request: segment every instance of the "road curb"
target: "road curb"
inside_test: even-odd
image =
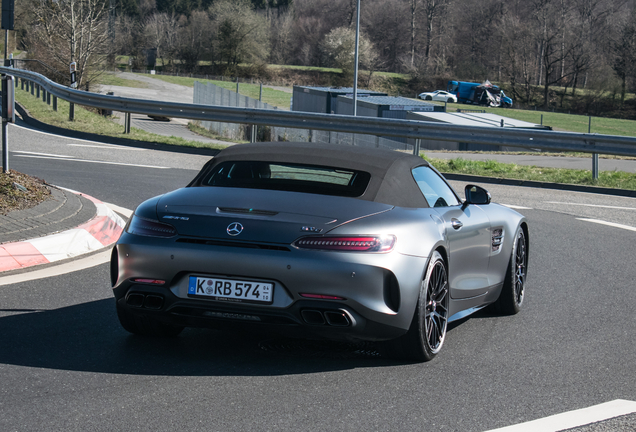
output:
[[[570,191],[619,196],[636,198],[636,191],[630,190],[619,189],[580,185],[576,185],[553,183],[533,181],[486,177],[474,175],[469,175],[449,173],[442,173],[447,180],[453,180],[480,183],[499,184],[503,185],[527,187]]]
[[[125,223],[122,218],[109,209],[103,202],[93,197],[73,190],[64,189],[75,194],[80,195],[94,203],[97,211],[95,216],[90,220],[72,229],[41,237],[28,240],[0,245],[0,272],[27,268],[32,266],[50,263],[96,251],[115,243],[123,230]]]

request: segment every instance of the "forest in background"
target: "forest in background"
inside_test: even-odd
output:
[[[375,72],[397,72],[409,77],[402,91],[411,92],[444,88],[446,80],[491,81],[502,85],[518,106],[540,105],[545,109],[566,109],[576,112],[634,118],[635,102],[625,95],[636,90],[636,0],[361,0],[361,67],[364,71],[360,85],[391,87],[391,82]],[[80,84],[91,81],[120,55],[129,56],[132,69],[145,69],[151,51],[164,72],[225,75],[267,79],[274,75],[295,75],[267,66],[271,64],[340,68],[341,74],[313,72],[318,84],[347,84],[352,80],[356,0],[25,0],[16,4],[15,47],[61,71],[66,71],[71,60],[77,62]]]

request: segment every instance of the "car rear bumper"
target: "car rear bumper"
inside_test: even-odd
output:
[[[119,305],[134,314],[151,316],[162,321],[190,327],[235,327],[254,326],[280,332],[306,334],[333,339],[383,340],[398,337],[408,330],[413,315],[426,262],[425,258],[408,256],[394,252],[386,254],[371,254],[289,250],[263,250],[197,245],[182,249],[149,239],[127,243],[125,234],[113,251],[111,266],[114,295]],[[188,280],[191,276],[218,277],[265,281],[275,284],[272,304],[222,301],[222,299],[192,298],[188,293]],[[308,299],[301,294],[316,294],[342,298],[338,300]],[[138,283],[136,279],[162,280],[165,284]]]

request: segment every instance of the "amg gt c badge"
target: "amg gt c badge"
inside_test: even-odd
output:
[[[231,236],[236,236],[240,234],[243,230],[243,225],[237,222],[232,222],[227,228],[227,233]]]
[[[304,226],[301,229],[301,231],[306,232],[313,232],[318,233],[322,232],[322,229],[320,228]]]

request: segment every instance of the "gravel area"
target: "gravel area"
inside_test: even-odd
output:
[[[0,173],[0,214],[5,215],[12,211],[31,208],[48,199],[52,196],[49,189],[42,180],[20,173],[14,170],[10,170],[9,173]]]

